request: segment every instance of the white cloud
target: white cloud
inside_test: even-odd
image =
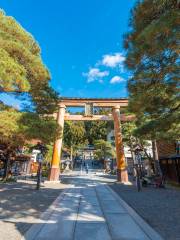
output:
[[[100,69],[98,68],[90,68],[88,73],[83,73],[83,76],[87,77],[87,82],[92,82],[96,80],[100,80],[98,81],[100,82],[104,81],[101,79],[104,78],[104,77],[109,75],[109,71],[100,71]]]
[[[104,55],[102,60],[101,63],[102,65],[113,68],[119,65],[121,68],[123,63],[125,59],[125,57],[121,54],[123,53],[116,53],[114,54],[110,54]]]
[[[112,84],[123,82],[125,81],[125,79],[119,76],[114,76],[110,81],[111,85]]]

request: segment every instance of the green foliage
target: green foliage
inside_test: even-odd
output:
[[[132,77],[128,82],[128,87],[130,95],[130,110],[136,114],[137,120],[136,126],[138,127],[136,133],[140,135],[144,135],[149,138],[166,138],[173,137],[173,139],[179,139],[180,126],[179,122],[180,116],[179,80],[179,48],[178,44],[179,34],[179,24],[180,14],[177,0],[145,0],[143,1],[138,1],[132,12],[130,23],[131,30],[125,37],[125,47],[127,51],[126,65],[132,72]]]
[[[48,70],[42,61],[40,54],[41,54],[40,47],[31,34],[24,30],[22,26],[12,17],[6,16],[4,12],[0,9],[0,91],[11,92],[29,92],[34,100],[36,109],[38,113],[47,113],[55,111],[56,109],[58,98],[57,94],[49,85],[50,75]]]
[[[95,158],[99,159],[99,160],[103,159],[104,160],[108,158],[114,158],[115,156],[115,150],[112,145],[108,142],[101,139],[100,140],[96,140],[94,143],[95,149]]]
[[[20,146],[23,142],[23,139],[20,133],[20,125],[19,127],[17,123],[18,123],[21,117],[21,113],[13,109],[9,109],[9,110],[0,111],[0,139],[1,143],[7,143],[11,145],[16,145],[17,147],[18,143]]]
[[[54,138],[58,134],[60,130],[58,129],[57,128],[56,122],[52,119],[46,118],[40,116],[35,113],[26,113],[18,112],[17,110],[10,108],[10,109],[2,111],[0,111],[0,142],[6,144],[11,147],[15,148],[19,146],[23,146],[28,140],[34,139],[38,139],[44,143],[47,144],[53,142]]]
[[[53,119],[43,116],[46,114],[53,113],[57,110],[58,96],[56,92],[49,86],[50,75],[48,70],[42,61],[40,47],[33,37],[26,31],[22,27],[15,19],[9,16],[6,16],[4,12],[0,9],[0,91],[9,92],[23,93],[25,92],[30,95],[33,102],[34,110],[37,113],[31,113],[19,112],[0,103],[0,142],[6,145],[6,160],[8,161],[8,155],[12,153],[17,147],[22,146],[29,140],[34,139],[38,139],[45,144],[52,144],[55,138],[57,133],[60,133],[60,128],[59,130],[56,123]]]
[[[47,152],[45,156],[44,163],[46,164],[47,163],[51,163],[53,152],[53,143],[51,144],[46,145],[47,148]]]
[[[139,134],[139,130],[136,125],[135,121],[130,121],[132,122],[126,122],[122,124],[122,129],[123,143],[128,146],[130,151],[132,152],[135,148],[139,147],[143,152],[143,155],[149,159],[151,161],[152,161],[152,157],[148,154],[147,149],[149,146],[150,148],[150,141],[149,143],[148,138],[144,138],[146,137],[146,134]]]
[[[58,107],[59,97],[56,91],[52,89],[49,85],[45,83],[42,87],[37,90],[36,87],[33,87],[32,96],[35,103],[35,109],[37,113],[42,114],[53,114],[53,113],[58,111]]]
[[[66,123],[65,121],[64,131],[64,135],[63,137],[64,141],[64,145],[69,148],[72,147],[79,146],[86,143],[86,138],[85,134],[86,134],[84,126],[84,122],[76,121],[78,122],[68,121]]]
[[[101,139],[106,140],[108,131],[108,123],[105,121],[98,121],[96,122],[92,121],[89,121],[85,122],[85,127],[87,135],[87,137],[89,144],[94,144],[94,141]]]
[[[32,36],[28,33],[18,24],[14,18],[5,15],[4,11],[0,11],[0,69],[1,89],[5,91],[29,91],[32,86],[36,85],[36,87],[40,87],[42,83],[47,82],[50,78],[48,71],[42,62],[40,55],[40,48]]]
[[[0,100],[0,111],[6,110],[10,109],[10,107],[6,105]]]
[[[136,126],[134,121],[130,122],[126,122],[122,124],[122,131],[123,143],[124,143],[130,147],[133,148],[133,147],[135,140],[135,134]]]
[[[18,123],[18,126],[19,124],[21,130],[20,130],[24,136],[25,140],[37,139],[41,140],[44,144],[48,144],[53,143],[56,136],[61,134],[61,129],[58,128],[56,123],[54,119],[50,117],[44,117],[39,115],[35,113],[22,113],[21,117]]]

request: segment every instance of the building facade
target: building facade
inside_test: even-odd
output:
[[[170,142],[160,141],[156,143],[158,144],[157,145],[159,158],[160,164],[162,171],[165,176],[167,180],[170,180],[179,184],[180,184],[180,141],[174,142]]]

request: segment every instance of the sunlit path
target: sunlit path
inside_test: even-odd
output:
[[[69,240],[73,239],[78,240],[100,240],[125,239],[130,240],[135,239],[140,240],[161,239],[157,233],[153,230],[136,214],[130,209],[126,205],[107,185],[108,182],[114,182],[116,179],[109,179],[100,171],[95,173],[93,169],[91,169],[87,175],[84,171],[75,171],[70,174],[64,175],[62,181],[69,183],[69,188],[62,193],[51,207],[51,212],[46,216],[45,214],[46,222],[47,223],[39,225],[34,225],[27,233],[23,239],[30,240],[34,239],[37,240],[51,240],[49,239],[57,240]]]
[[[180,0],[70,0],[54,0],[38,1],[34,0],[18,1],[0,0],[0,240],[159,240],[180,240],[180,146],[179,55],[179,16]]]

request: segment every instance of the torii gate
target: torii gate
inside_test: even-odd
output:
[[[69,98],[65,98],[61,98],[59,104],[59,109],[57,115],[57,122],[62,129],[62,133],[59,138],[55,140],[52,159],[50,172],[49,175],[49,181],[59,181],[60,167],[59,169],[60,164],[60,160],[62,144],[63,131],[64,125],[64,121],[68,120],[77,121],[99,121],[101,120],[106,121],[110,121],[114,120],[115,140],[116,151],[117,173],[117,180],[121,182],[128,182],[127,166],[126,165],[121,132],[121,121],[128,121],[132,119],[131,115],[129,117],[122,114],[120,116],[120,108],[127,107],[128,103],[128,98],[121,98],[117,99],[113,98],[107,99],[109,98]],[[71,115],[65,112],[66,107],[85,107],[85,115]],[[110,108],[112,109],[112,114],[106,115],[93,115],[93,107]]]

